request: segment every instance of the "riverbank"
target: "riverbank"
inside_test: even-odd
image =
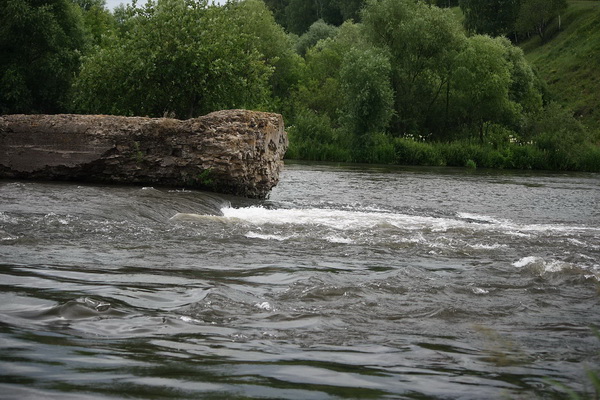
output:
[[[529,144],[508,143],[500,144],[481,144],[468,141],[458,141],[447,143],[417,141],[405,138],[391,138],[382,135],[378,137],[375,144],[357,157],[350,148],[345,148],[334,143],[323,143],[307,141],[299,143],[291,133],[290,146],[285,158],[318,161],[357,162],[420,166],[444,166],[477,168],[572,171],[600,172],[600,147],[587,143],[571,143],[571,147],[565,147],[564,140],[575,141],[567,136],[547,140],[541,143]]]
[[[543,44],[538,36],[519,44],[525,53],[526,58],[535,68],[547,84],[549,93],[552,98],[571,109],[576,117],[592,130],[600,131],[600,79],[597,72],[600,67],[600,1],[591,1],[571,0],[567,9],[561,17],[560,29],[557,20],[548,28],[550,39]]]
[[[448,166],[478,168],[573,171],[600,171],[600,82],[596,72],[600,64],[600,3],[596,1],[572,1],[561,19],[560,30],[557,20],[548,28],[547,39],[543,44],[537,36],[519,43],[527,61],[531,64],[540,80],[544,102],[543,109],[523,114],[519,122],[510,127],[488,122],[476,136],[465,126],[444,131],[443,138],[386,134],[357,138],[350,137],[328,117],[315,113],[305,113],[296,118],[290,129],[290,148],[286,158],[321,161],[358,162],[424,166]],[[462,20],[462,13],[457,6],[453,11],[458,20]]]

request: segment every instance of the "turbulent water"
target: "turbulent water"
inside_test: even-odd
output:
[[[0,181],[0,399],[231,398],[326,399],[332,398],[499,399],[565,398],[565,386],[581,393],[592,393],[588,372],[599,367],[600,341],[589,328],[600,325],[600,174],[507,173],[503,172],[289,164],[268,201],[254,201],[186,190],[51,183]]]

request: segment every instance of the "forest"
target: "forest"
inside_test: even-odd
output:
[[[291,139],[287,158],[320,161],[495,168],[600,171],[600,127],[597,93],[565,96],[571,87],[593,88],[600,84],[595,75],[600,62],[600,1],[526,0],[243,0],[217,5],[204,0],[151,0],[107,9],[103,0],[0,0],[0,113],[82,113],[181,118],[191,118],[221,109],[244,108],[282,113]],[[578,26],[578,40],[559,39]],[[555,50],[560,42],[560,54],[545,60],[543,51]],[[582,3],[587,3],[585,24],[578,20]],[[575,54],[583,53],[585,68]],[[540,61],[535,66],[527,57]],[[554,66],[558,59],[566,66]]]

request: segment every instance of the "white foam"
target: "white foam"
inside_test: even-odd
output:
[[[495,250],[500,248],[504,248],[508,247],[507,245],[503,244],[495,243],[497,244],[487,244],[477,243],[475,244],[469,245],[471,248],[479,250]]]
[[[222,217],[213,215],[209,215],[189,213],[178,213],[169,219],[172,221],[193,222],[213,221],[226,222]]]
[[[465,219],[478,222],[487,223],[499,224],[503,222],[491,216],[490,216],[468,213],[460,212],[456,214],[458,218]]]
[[[293,236],[286,236],[270,234],[263,234],[251,231],[245,235],[245,237],[250,238],[266,240],[269,240],[284,241],[289,239]]]
[[[12,224],[17,223],[17,222],[16,218],[10,216],[3,212],[0,212],[0,222],[5,223],[10,223]]]
[[[197,324],[202,323],[202,321],[186,316],[180,316],[180,319],[184,322],[189,323],[193,323]]]
[[[271,311],[273,308],[270,303],[265,301],[265,302],[260,303],[256,303],[255,306],[256,307],[262,310]]]
[[[44,216],[44,220],[47,222],[51,223],[55,223],[55,222],[62,225],[68,225],[70,221],[68,220],[72,217],[69,215],[62,217],[52,211]]]
[[[353,240],[349,238],[342,237],[336,236],[328,236],[324,239],[331,243],[342,244],[352,244],[353,242]]]
[[[459,212],[456,217],[470,221],[474,225],[481,223],[485,230],[485,225],[489,225],[489,229],[495,229],[512,236],[525,237],[531,237],[531,234],[552,232],[555,233],[568,233],[582,231],[600,231],[600,228],[580,226],[571,226],[556,224],[520,224],[510,221],[510,220],[498,219],[491,216]]]
[[[17,237],[9,235],[7,232],[0,230],[0,241],[9,241],[16,240],[17,238]]]
[[[513,266],[518,268],[522,268],[537,262],[541,260],[540,258],[532,256],[526,256],[528,257],[524,257],[517,261],[512,264]]]
[[[576,274],[582,274],[587,279],[593,278],[594,279],[600,280],[600,275],[596,266],[591,266],[579,265],[558,260],[545,260],[539,257],[532,256],[528,256],[520,259],[512,264],[515,268],[524,268],[526,267],[542,275],[548,273],[558,273],[571,271]]]
[[[324,209],[313,208],[303,209],[268,209],[261,207],[250,207],[238,208],[226,207],[222,209],[224,218],[244,221],[256,225],[303,225],[322,226],[339,230],[366,229],[378,226],[392,226],[397,228],[413,230],[424,229],[433,229],[442,231],[452,228],[465,226],[466,222],[452,219],[418,216],[385,212],[373,212],[354,210]]]

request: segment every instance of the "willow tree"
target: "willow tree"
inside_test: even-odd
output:
[[[394,129],[395,135],[436,133],[440,136],[444,131],[444,123],[449,109],[448,96],[452,83],[452,74],[456,61],[456,57],[464,45],[466,38],[459,23],[449,11],[411,0],[369,0],[362,14],[366,35],[369,41],[389,54],[392,68],[391,77],[395,98],[396,119]]]
[[[86,59],[75,85],[75,107],[77,111],[99,113],[158,116],[169,115],[181,118],[193,117],[218,109],[241,107],[257,108],[269,99],[269,80],[273,73],[273,67],[265,63],[264,57],[256,46],[256,37],[239,22],[239,12],[229,7],[208,6],[206,0],[159,0],[149,2],[143,7],[134,7],[130,12],[121,36],[110,45],[103,48]]]
[[[476,35],[468,39],[468,44],[457,57],[457,68],[454,74],[455,80],[455,86],[453,92],[453,115],[478,134],[479,140],[483,143],[487,128],[493,124],[509,126],[517,120],[522,110],[518,103],[510,99],[511,75],[511,65],[506,56],[505,39],[498,38],[494,39],[484,35]]]
[[[41,0],[37,1],[17,0],[0,0],[0,113],[27,113],[38,112],[53,113],[65,110],[67,95],[73,76],[78,70],[82,51],[86,44],[80,9],[69,0]]]
[[[286,107],[284,103],[288,101],[301,76],[303,60],[294,50],[294,41],[275,20],[273,15],[262,0],[246,0],[238,3],[228,3],[224,8],[230,24],[235,26],[235,32],[244,38],[246,48],[250,48],[257,52],[264,65],[270,69],[268,84],[269,98],[266,105],[270,110],[283,112]]]
[[[341,120],[346,130],[353,138],[354,161],[371,161],[368,155],[369,151],[373,146],[373,140],[375,135],[386,132],[390,120],[393,115],[393,92],[390,82],[391,65],[388,57],[381,50],[374,48],[353,48],[345,56],[339,77],[342,95],[341,108]]]

